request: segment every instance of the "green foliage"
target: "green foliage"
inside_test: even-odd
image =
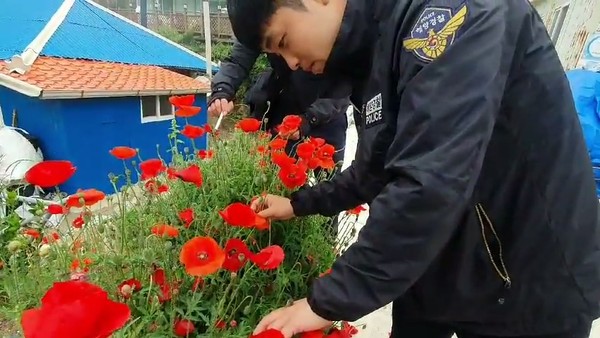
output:
[[[169,185],[169,191],[163,194],[150,192],[144,183],[129,183],[117,194],[110,197],[113,213],[101,212],[97,209],[70,210],[84,216],[85,224],[81,230],[72,227],[69,222],[61,225],[61,240],[46,244],[30,236],[19,235],[19,246],[9,250],[3,258],[4,266],[0,271],[0,312],[18,322],[23,310],[38,306],[41,298],[54,281],[67,280],[75,273],[73,262],[78,261],[83,269],[85,260],[90,260],[86,275],[89,280],[107,290],[112,298],[126,302],[132,310],[132,320],[113,337],[172,337],[174,320],[185,319],[193,321],[201,337],[246,338],[262,316],[294,299],[305,297],[311,282],[330,267],[335,258],[336,241],[328,225],[329,220],[319,216],[298,218],[285,222],[273,222],[267,231],[236,227],[225,224],[218,211],[235,202],[249,203],[251,199],[266,191],[287,196],[291,191],[283,187],[277,175],[278,169],[258,148],[268,146],[265,139],[237,131],[227,139],[211,139],[214,158],[202,160],[196,155],[197,149],[182,148],[178,128],[174,123],[171,135],[173,160],[169,167],[180,169],[195,165],[201,168],[203,179],[201,187],[162,175],[156,179],[156,185]],[[194,291],[195,278],[187,274],[180,261],[179,255],[183,244],[197,236],[212,237],[223,247],[229,238],[240,238],[255,252],[274,244],[282,247],[286,254],[283,264],[276,270],[264,271],[249,262],[236,274],[223,270],[203,278],[203,286]],[[168,281],[177,287],[173,289],[171,301],[159,302],[160,289],[150,278],[156,268],[164,269]],[[139,280],[143,287],[128,300],[119,295],[119,284],[131,278]],[[151,229],[158,224],[170,224],[180,231],[176,238],[167,238],[153,235]],[[113,182],[131,182],[138,171],[136,162],[125,162],[125,173],[111,178]],[[195,217],[188,229],[179,217],[179,212],[188,208],[193,209]],[[45,236],[54,231],[34,222],[31,226]],[[13,215],[0,220],[0,227],[14,227]],[[218,321],[229,323],[225,329],[216,329]]]

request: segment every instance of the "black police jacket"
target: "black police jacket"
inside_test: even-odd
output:
[[[376,41],[369,48],[372,58],[358,57],[354,61],[372,60],[368,79],[362,82],[362,130],[355,162],[332,180],[293,193],[291,203],[297,216],[316,214],[330,215],[369,202],[370,215],[356,242],[336,261],[330,274],[314,281],[308,300],[313,311],[329,320],[355,320],[394,300],[397,316],[452,324],[475,333],[494,335],[532,335],[565,330],[581,321],[598,317],[600,298],[600,222],[592,170],[568,82],[556,52],[540,17],[527,0],[493,0],[365,1],[349,0],[341,30],[331,57],[361,49],[345,47],[344,41],[352,44],[375,31]]]
[[[305,118],[302,130],[304,135],[311,135],[311,129],[318,128],[321,134],[329,134],[328,128],[344,129],[344,123],[337,123],[346,119],[346,110],[350,102],[348,98],[351,92],[351,87],[349,83],[302,71],[292,71],[288,66],[283,58],[274,54],[267,54],[272,70],[258,78],[257,83],[252,86],[247,96],[247,100],[253,108],[255,114],[259,115],[264,112],[267,101],[273,101],[272,108],[269,112],[269,124],[280,123],[285,115],[296,114]],[[235,40],[232,51],[229,57],[221,64],[219,72],[214,76],[212,83],[212,92],[209,104],[216,99],[225,98],[229,100],[233,99],[236,91],[249,74],[260,53],[246,47]]]

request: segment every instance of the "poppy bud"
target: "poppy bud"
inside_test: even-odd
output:
[[[18,241],[14,240],[8,243],[7,248],[9,252],[14,253],[21,249],[22,245],[22,243]]]
[[[51,251],[51,246],[47,244],[43,244],[39,249],[39,253],[40,257],[45,257],[49,255]]]

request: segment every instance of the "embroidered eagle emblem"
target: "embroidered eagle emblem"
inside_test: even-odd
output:
[[[412,52],[418,57],[426,61],[432,61],[439,57],[453,43],[457,30],[464,24],[468,10],[465,4],[457,13],[450,17],[450,9],[442,8],[426,8],[411,31],[411,37],[403,40],[403,47],[408,51]]]

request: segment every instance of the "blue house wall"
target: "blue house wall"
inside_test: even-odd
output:
[[[39,139],[45,159],[70,160],[77,168],[75,176],[60,188],[63,192],[74,193],[78,189],[94,188],[112,194],[114,189],[108,177],[109,172],[120,175],[124,172],[123,163],[110,155],[109,150],[116,146],[127,146],[139,149],[142,159],[155,158],[159,155],[168,162],[171,158],[168,136],[172,120],[141,123],[140,99],[136,97],[63,100],[42,100],[31,98],[0,86],[0,106],[4,114],[4,120],[7,125],[11,125],[13,108],[17,110],[18,127],[25,129],[33,136]],[[197,95],[195,105],[202,107],[202,113],[188,120],[190,124],[201,125],[207,123],[206,104],[206,94]],[[195,141],[197,149],[206,149],[206,136]],[[184,144],[179,146],[180,151],[187,146],[191,150],[191,143],[183,138]],[[182,126],[186,122],[178,117],[177,122]],[[117,187],[123,186],[125,180],[121,178]],[[133,169],[132,164],[127,161],[128,168]]]

